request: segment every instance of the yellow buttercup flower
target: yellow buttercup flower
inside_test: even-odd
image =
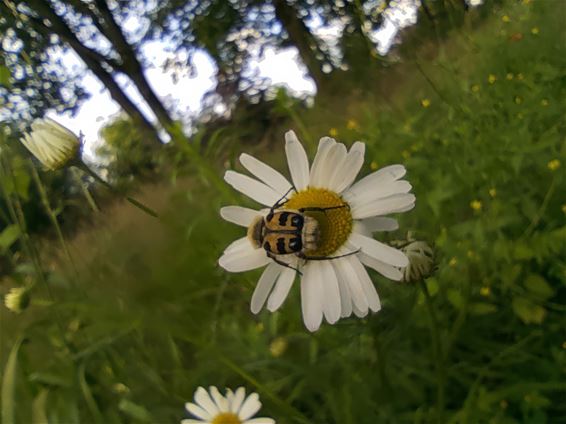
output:
[[[480,86],[477,84],[475,84],[471,86],[471,90],[476,93],[480,91]]]
[[[520,74],[517,74],[517,78],[518,80],[522,80],[524,79],[524,75],[522,73],[518,73]]]
[[[508,15],[504,15],[501,20],[506,23],[510,22],[511,20]]]
[[[561,208],[564,214],[565,213],[566,215],[566,204],[562,205],[562,208]]]
[[[421,104],[423,108],[427,108],[431,105],[431,101],[427,98],[425,98],[421,100]]]
[[[546,107],[550,104],[549,103],[548,99],[542,99],[541,102],[541,106]]]
[[[370,164],[370,165],[371,170],[375,170],[374,171],[378,169],[378,163],[374,161],[373,160]]]
[[[485,286],[480,288],[480,295],[485,297],[489,297],[491,293],[490,287],[489,286]]]
[[[338,130],[335,128],[330,128],[329,133],[330,136],[333,137],[337,137],[338,135]]]
[[[480,211],[482,208],[482,202],[478,200],[474,200],[470,202],[470,207],[475,211]]]
[[[523,102],[523,98],[519,96],[515,96],[514,100],[516,104],[522,104]]]
[[[535,26],[535,28],[534,26],[531,30],[531,33],[534,35],[538,35],[539,33],[539,28]]]
[[[506,75],[506,79],[509,80],[513,80],[514,78],[514,74],[512,73],[507,73]]]
[[[558,159],[554,159],[550,161],[549,161],[547,165],[548,169],[552,171],[556,171],[561,165],[560,161]]]
[[[490,74],[488,77],[488,81],[490,84],[494,84],[496,82],[497,78],[494,74]]]
[[[453,267],[456,266],[457,262],[457,259],[454,257],[452,257],[449,262],[449,266]]]
[[[489,192],[490,197],[495,198],[497,194],[497,192],[496,188],[490,188],[488,192]]]
[[[353,119],[349,119],[346,125],[347,129],[352,130],[357,129],[358,127],[358,122]]]
[[[288,344],[286,339],[283,337],[276,337],[271,343],[269,347],[270,352],[273,357],[277,358],[283,355],[287,349]]]

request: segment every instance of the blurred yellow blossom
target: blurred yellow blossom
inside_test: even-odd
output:
[[[375,170],[374,171],[378,169],[378,163],[374,161],[372,161],[370,165],[371,170]]]
[[[522,104],[523,102],[523,101],[522,97],[519,96],[515,96],[514,100],[516,104]]]
[[[473,259],[476,258],[476,253],[472,250],[468,250],[467,252],[467,256],[469,259]]]
[[[566,342],[565,340],[562,344],[562,348],[565,349],[566,349]]]
[[[507,73],[506,75],[506,79],[509,80],[513,80],[514,76],[514,74],[512,73]]]
[[[402,153],[401,152],[403,158],[406,159],[410,158],[411,154],[408,150],[403,150]]]
[[[485,297],[489,297],[491,293],[490,287],[488,286],[484,286],[480,288],[480,295]]]
[[[454,257],[452,257],[449,262],[449,266],[454,267],[457,263],[457,259]]]
[[[493,187],[488,190],[490,197],[495,198],[497,194],[497,192],[496,188]]]
[[[503,22],[507,23],[511,21],[511,20],[508,15],[503,15],[501,19]]]
[[[524,75],[522,73],[518,73],[520,74],[517,74],[517,78],[518,80],[522,80],[524,79]]]
[[[480,91],[480,86],[477,84],[475,84],[471,86],[471,88],[472,92],[476,92],[476,93]]]
[[[547,165],[548,169],[552,171],[556,171],[561,165],[560,161],[558,159],[554,159],[550,161],[549,161]]]
[[[482,208],[482,202],[476,199],[470,202],[470,207],[475,211],[480,211]]]
[[[490,84],[494,84],[495,83],[497,79],[496,75],[492,74],[491,73],[488,77],[488,81]]]
[[[562,208],[561,208],[564,214],[565,213],[566,215],[566,204],[562,205]]]
[[[425,98],[421,100],[421,104],[423,108],[427,108],[431,105],[431,101],[427,98]]]
[[[538,35],[539,33],[539,28],[535,26],[535,28],[534,26],[531,30],[531,33],[534,35]]]
[[[288,345],[287,340],[283,337],[277,337],[271,342],[269,347],[271,355],[276,358],[280,357],[284,354],[286,350]]]
[[[549,103],[548,99],[542,99],[541,102],[541,106],[546,107],[550,104]]]
[[[329,133],[330,137],[337,137],[338,135],[338,130],[335,128],[330,128]]]
[[[358,128],[358,124],[356,120],[352,119],[349,119],[346,125],[347,129],[352,130],[356,129]]]

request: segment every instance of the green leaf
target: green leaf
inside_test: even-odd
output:
[[[548,300],[550,298],[554,295],[554,290],[544,278],[539,275],[535,274],[529,274],[524,283],[525,288],[538,299],[542,301]]]
[[[0,85],[9,88],[11,87],[11,83],[10,79],[11,75],[9,70],[6,66],[2,65],[0,65]]]
[[[4,371],[2,385],[2,406],[1,415],[3,424],[14,424],[15,422],[16,401],[15,396],[17,367],[18,363],[18,355],[20,347],[24,339],[20,337],[13,346],[10,352]]]
[[[473,315],[485,315],[493,313],[497,311],[497,307],[495,305],[487,303],[479,302],[481,303],[474,303],[470,305],[470,313]]]
[[[534,303],[530,300],[526,298],[522,297],[517,297],[512,300],[512,306],[513,310],[518,317],[526,324],[540,324],[543,322],[546,315],[546,309]]]
[[[17,241],[20,236],[20,230],[18,225],[13,224],[6,227],[0,234],[0,251],[5,251],[16,241]]]
[[[460,309],[463,305],[464,301],[462,294],[458,290],[454,289],[449,289],[447,292],[447,297],[449,301],[456,309]]]
[[[127,415],[136,420],[144,422],[152,422],[153,420],[151,415],[148,410],[144,407],[126,399],[122,399],[119,404],[118,408]]]
[[[47,403],[49,392],[49,390],[44,388],[39,393],[34,399],[32,405],[32,424],[48,424],[49,421],[47,417]]]

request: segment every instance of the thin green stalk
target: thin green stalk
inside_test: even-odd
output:
[[[79,174],[78,173],[75,168],[71,168],[70,170],[73,176],[77,183],[80,187],[84,197],[92,210],[96,213],[100,212],[100,210],[93,197],[90,193],[87,186],[85,184],[81,179]]]
[[[91,169],[82,162],[74,163],[74,166],[80,169],[89,175],[102,184],[115,194],[122,195],[112,185],[103,179]],[[125,199],[130,203],[147,214],[156,218],[159,218],[158,214],[152,209],[133,198],[125,195]]]
[[[38,189],[43,206],[50,219],[52,224],[55,229],[57,236],[67,260],[70,264],[75,274],[78,275],[78,271],[75,263],[71,255],[70,250],[63,234],[56,215],[51,207],[47,193],[35,166],[30,163],[31,172],[35,183]],[[77,284],[74,281],[73,284]]]
[[[431,297],[425,280],[423,280],[416,284],[420,286],[425,298],[425,302],[429,317],[429,324],[432,340],[433,338],[433,353],[437,377],[437,420],[439,424],[444,424],[443,414],[444,416],[445,394],[445,381],[446,381],[444,365],[444,359],[442,351],[442,347],[440,339],[438,321],[433,306]]]

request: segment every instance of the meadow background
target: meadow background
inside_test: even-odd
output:
[[[293,98],[283,87],[255,102],[249,93],[233,97],[231,118],[219,118],[204,112],[187,137],[178,121],[166,127],[173,141],[156,152],[137,122],[122,115],[103,129],[104,144],[98,171],[119,187],[158,211],[161,219],[151,218],[72,169],[38,173],[19,143],[16,113],[8,114],[1,133],[0,291],[30,285],[29,305],[17,314],[1,306],[2,423],[174,423],[186,416],[183,408],[198,386],[239,387],[258,392],[264,405],[260,415],[274,417],[278,423],[357,424],[390,423],[566,423],[566,118],[566,3],[560,0],[490,2],[477,8],[463,9],[461,1],[427,2],[419,10],[419,24],[404,31],[402,44],[383,57],[351,51],[357,65],[319,83],[319,93],[311,100]],[[405,239],[408,233],[435,246],[437,270],[426,282],[402,285],[371,273],[382,302],[383,310],[364,319],[348,318],[309,334],[301,320],[298,280],[279,312],[252,316],[248,305],[260,271],[231,275],[218,267],[217,259],[228,244],[244,230],[221,220],[218,211],[223,204],[251,204],[221,181],[225,169],[240,169],[236,157],[247,151],[286,173],[283,133],[294,128],[312,158],[320,137],[329,134],[348,145],[359,139],[368,144],[363,175],[388,164],[404,163],[417,198],[416,209],[399,216],[400,230],[378,236],[384,240]],[[0,82],[8,92],[18,80],[4,65]]]

